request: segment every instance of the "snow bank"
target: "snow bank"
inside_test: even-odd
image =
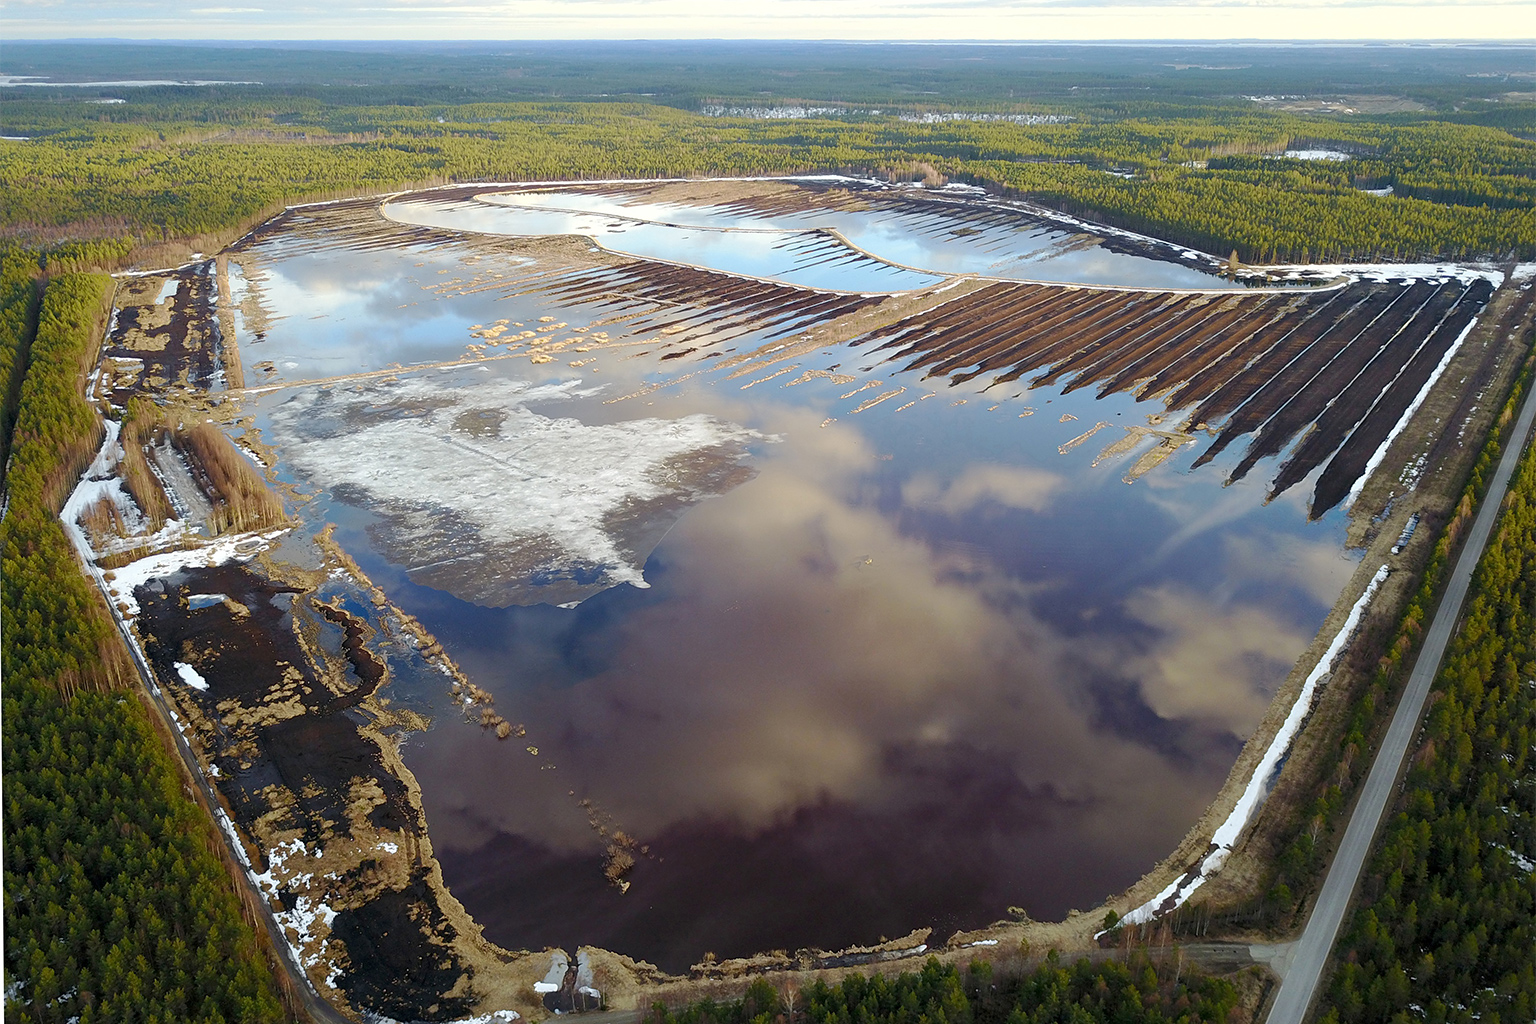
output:
[[[484,1015],[447,1022],[445,1024],[505,1024],[520,1019],[520,1015],[516,1011],[508,1010],[497,1010]],[[393,1018],[364,1011],[363,1015],[368,1024],[401,1024]]]
[[[1352,155],[1346,152],[1328,149],[1288,149],[1281,155],[1285,158],[1309,161],[1322,161],[1339,162],[1353,159]]]
[[[1219,871],[1234,848],[1238,838],[1266,796],[1273,777],[1312,706],[1316,691],[1353,635],[1367,606],[1391,570],[1384,564],[1375,574],[1363,593],[1353,606],[1345,622],[1304,682],[1290,711],[1260,760],[1235,806],[1213,835],[1209,850],[1197,866],[1171,883],[1150,900],[1125,914],[1120,920],[1127,924],[1142,924],[1179,906],[1212,875]]]
[[[594,999],[601,999],[602,995],[596,984],[589,953],[585,950],[579,950],[577,956],[577,970],[575,980],[578,993]]]
[[[1327,279],[1343,276],[1357,281],[1382,282],[1395,280],[1414,281],[1425,279],[1454,279],[1468,285],[1478,280],[1486,280],[1496,286],[1504,282],[1504,270],[1483,265],[1446,263],[1388,263],[1384,264],[1284,264],[1258,268],[1267,272],[1269,276],[1282,280]]]
[[[544,978],[533,986],[535,992],[545,994],[559,991],[563,986],[565,976],[569,967],[569,959],[563,951],[557,950],[552,954],[550,966]]]
[[[135,589],[150,580],[167,576],[186,568],[222,565],[231,561],[247,562],[287,530],[283,529],[263,534],[238,534],[226,536],[205,545],[151,555],[114,570],[112,579],[104,583],[115,605],[127,607],[122,613],[125,617],[137,616],[140,608],[133,594]]]

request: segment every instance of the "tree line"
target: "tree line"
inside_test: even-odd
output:
[[[656,1003],[644,1024],[1096,1024],[1224,1024],[1239,1004],[1238,990],[1228,981],[1206,976],[1188,966],[1154,962],[1139,952],[1127,960],[1093,963],[1085,958],[1065,967],[1054,950],[1032,971],[995,971],[991,964],[974,960],[964,973],[931,957],[919,971],[890,976],[849,974],[837,986],[818,980],[799,992],[790,986],[780,990],[761,978],[752,984],[741,999],[723,1003],[705,999],[674,1010]]]
[[[455,181],[765,174],[839,170],[880,173],[927,162],[950,176],[1008,189],[1051,206],[1224,255],[1235,249],[1245,262],[1536,257],[1536,144],[1495,128],[1443,123],[1412,125],[1330,121],[1278,114],[1084,120],[1034,125],[997,121],[915,123],[894,118],[775,120],[707,117],[674,108],[632,103],[476,103],[464,105],[344,107],[289,96],[263,101],[133,103],[131,110],[12,99],[2,107],[7,131],[35,135],[29,142],[0,144],[0,229],[46,236],[64,229],[97,238],[183,237],[227,230],[300,199],[388,190],[406,184]],[[1268,158],[1294,144],[1342,147],[1353,158],[1338,163]],[[1390,197],[1360,191],[1392,185]]]
[[[270,971],[216,851],[222,841],[205,814],[184,794],[178,768],[155,735],[148,712],[127,684],[133,668],[100,594],[83,576],[57,515],[101,438],[100,424],[81,394],[86,369],[93,360],[111,282],[102,275],[61,275],[47,280],[36,303],[38,254],[0,256],[5,275],[0,323],[32,339],[13,424],[7,512],[0,526],[0,619],[0,729],[3,733],[6,1018],[52,1024],[119,1021],[257,1024],[285,1019]]]
[[[1459,1023],[1536,1020],[1536,800],[1536,507],[1536,448],[1532,446],[1521,459],[1495,534],[1476,568],[1471,597],[1437,678],[1431,708],[1395,813],[1384,829],[1338,952],[1340,962],[1328,990],[1324,1024],[1393,1021],[1413,1010],[1415,1019]]]

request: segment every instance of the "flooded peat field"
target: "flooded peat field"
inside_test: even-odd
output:
[[[698,212],[609,188],[386,204],[385,216],[461,230],[594,235],[606,247],[773,278],[794,288],[651,263],[585,267],[565,253],[471,251],[458,242],[313,246],[313,231],[276,232],[247,250],[265,275],[261,303],[283,321],[242,351],[247,365],[299,380],[459,359],[468,344],[512,358],[271,393],[259,399],[259,425],[300,487],[322,491],[309,516],[340,524],[335,536],[394,601],[421,620],[520,734],[507,740],[450,715],[406,744],[446,883],[495,942],[510,948],[603,946],[679,972],[703,957],[874,943],[930,924],[943,934],[1005,918],[1011,905],[1052,920],[1128,885],[1177,843],[1225,779],[1236,753],[1354,570],[1338,509],[1311,523],[1303,488],[1269,502],[1265,476],[1225,486],[1240,452],[1194,472],[1203,445],[1161,401],[1025,379],[954,381],[883,345],[905,319],[826,346],[803,340],[816,323],[869,320],[886,293],[953,286],[955,278],[890,267],[820,234],[788,235],[831,204],[718,203]],[[897,262],[976,274],[1045,248],[1160,269],[1145,284],[1231,286],[1187,267],[1107,251],[992,210],[974,234],[957,211],[875,207],[856,192],[834,195],[842,232],[882,257],[875,231],[854,232],[859,215],[882,215],[881,236],[912,232]],[[957,306],[972,327],[992,302],[1022,307],[1025,285],[983,284]],[[660,226],[640,245],[623,236],[663,222],[729,226],[734,216],[755,229],[741,233]],[[1027,313],[1015,308],[1003,322],[1015,336]],[[1169,293],[1142,305],[1195,301]],[[501,211],[538,210],[526,224]]]
[[[1210,256],[1081,224],[959,188],[929,190],[826,179],[469,186],[291,209],[173,288],[152,278],[124,287],[98,390],[119,407],[150,377],[167,387],[158,326],[193,301],[226,363],[227,389],[209,364],[178,385],[224,417],[226,432],[281,487],[297,528],[262,535],[264,568],[123,569],[104,584],[137,619],[157,674],[196,680],[176,696],[237,826],[262,850],[258,864],[303,970],[359,1010],[437,1020],[595,991],[756,954],[766,967],[841,962],[827,950],[930,943],[1013,916],[1055,921],[1128,888],[1186,839],[1335,606],[1362,580],[1359,532],[1415,486],[1432,450],[1398,456],[1374,509],[1353,508],[1366,480],[1457,355],[1503,275],[1458,267],[1229,274]],[[619,960],[512,958],[503,950],[613,950]],[[257,621],[284,634],[279,643],[212,639]],[[168,441],[148,457],[163,477],[179,458]],[[240,668],[245,657],[270,661],[261,680]]]

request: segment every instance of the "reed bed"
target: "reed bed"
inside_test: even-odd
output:
[[[171,443],[187,460],[195,478],[214,505],[211,527],[217,534],[231,530],[252,530],[285,522],[286,516],[282,501],[270,488],[260,471],[246,458],[237,451],[229,440],[214,424],[206,421],[174,431]]]
[[[149,465],[145,450],[166,430],[164,414],[150,403],[136,399],[129,404],[122,426],[121,441],[124,453],[119,471],[130,494],[149,522],[150,533],[159,530],[174,513],[163,486]]]

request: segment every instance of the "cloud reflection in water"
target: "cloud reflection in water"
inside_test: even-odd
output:
[[[451,728],[430,733],[413,757],[450,883],[496,941],[527,945],[591,942],[681,967],[709,948],[730,956],[778,946],[862,942],[924,924],[977,926],[1020,903],[1042,918],[1092,903],[1132,880],[1177,843],[1219,784],[1240,741],[1309,637],[1260,603],[1225,601],[1171,584],[1131,589],[1113,614],[1070,634],[1035,612],[1054,584],[1009,573],[970,545],[941,543],[903,527],[915,505],[931,517],[1051,513],[1072,500],[1071,484],[1052,472],[974,462],[946,482],[931,474],[910,475],[896,491],[907,508],[881,508],[870,444],[841,423],[818,431],[811,412],[780,409],[770,429],[790,436],[750,483],[694,509],[676,526],[646,571],[656,588],[640,606],[558,641],[565,651],[605,650],[604,664],[565,687],[504,681],[497,708],[522,720],[557,771]],[[594,887],[601,843],[571,797],[586,797],[653,849],[624,897]],[[485,635],[476,662],[495,664],[497,636]]]

